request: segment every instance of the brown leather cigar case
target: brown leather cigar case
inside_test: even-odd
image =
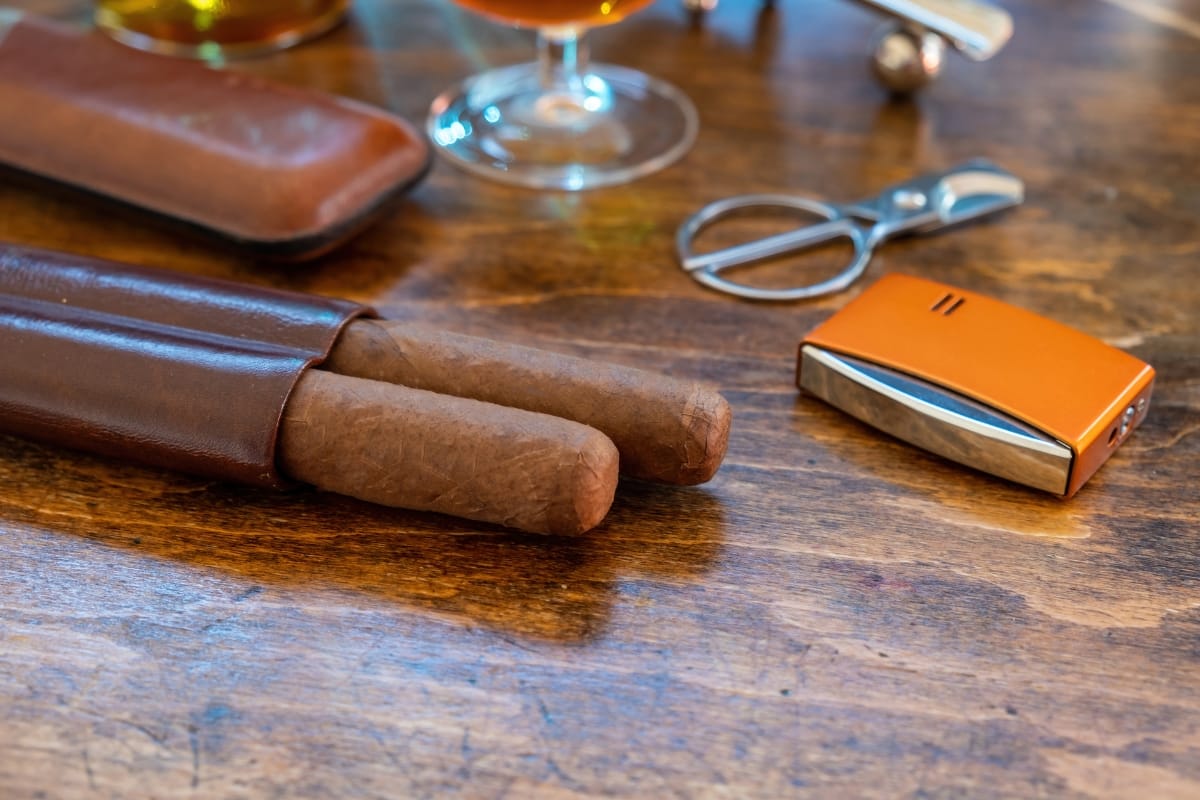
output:
[[[0,166],[116,200],[252,248],[260,254],[296,259],[315,256],[339,244],[371,221],[390,199],[419,181],[428,169],[431,154],[423,137],[404,121],[364,104],[326,94],[282,86],[249,76],[131,50],[96,32],[86,33],[50,21],[0,10]]]
[[[250,286],[23,247],[0,245],[0,431],[69,447],[211,477],[265,486],[286,485],[275,465],[276,438],[286,400],[303,371],[324,359],[346,322],[372,313],[369,308],[350,302]]]

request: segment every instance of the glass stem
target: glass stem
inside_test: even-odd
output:
[[[579,96],[586,93],[584,78],[587,72],[589,55],[585,29],[572,26],[547,26],[538,29],[538,58],[540,83],[545,92],[565,92]]]

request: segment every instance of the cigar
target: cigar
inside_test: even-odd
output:
[[[282,473],[318,488],[389,506],[443,513],[537,533],[575,535],[599,525],[611,506],[617,482],[618,451],[605,435],[577,422],[519,409],[318,370],[304,372],[285,405],[276,454]]]
[[[719,468],[727,447],[731,415],[729,404],[718,392],[703,385],[617,365],[594,362],[561,354],[453,333],[411,323],[394,321],[356,320],[340,336],[323,368],[334,372],[507,406],[573,420],[601,431],[612,440],[620,454],[620,471],[633,477],[680,485],[692,485],[708,481]]]

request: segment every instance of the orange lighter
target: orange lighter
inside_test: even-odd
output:
[[[985,296],[910,276],[890,275],[882,278],[808,335],[800,344],[797,385],[857,418],[903,440],[963,464],[1023,484],[1068,497],[1073,496],[1146,416],[1155,374],[1150,365],[1079,331]]]

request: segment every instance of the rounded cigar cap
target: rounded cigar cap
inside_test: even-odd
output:
[[[550,512],[547,527],[554,533],[562,535],[577,535],[591,530],[604,519],[614,499],[619,461],[618,450],[611,440],[599,431],[583,426],[577,426],[581,429],[580,440],[573,446],[578,452],[578,458],[572,468],[561,471],[564,484],[557,494],[561,497],[570,499],[570,504],[561,504]]]
[[[669,482],[681,485],[694,485],[706,482],[712,478],[721,466],[726,453],[732,420],[732,410],[727,400],[717,392],[696,384],[691,397],[685,405],[682,416],[682,427],[686,432],[679,461],[678,473]]]

